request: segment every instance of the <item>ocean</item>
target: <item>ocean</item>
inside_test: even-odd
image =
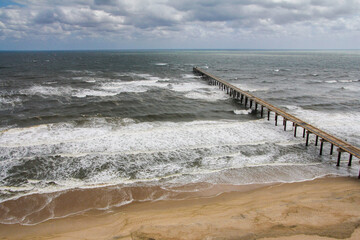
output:
[[[360,148],[360,50],[335,51],[235,50],[146,50],[140,51],[84,51],[0,52],[0,223],[30,225],[53,219],[94,210],[105,211],[137,201],[155,201],[165,199],[178,199],[221,194],[232,186],[303,181],[328,176],[358,176],[359,166],[356,158],[352,167],[347,166],[348,154],[343,154],[343,161],[340,167],[336,167],[337,155],[329,156],[330,144],[324,144],[324,153],[321,157],[312,137],[307,148],[301,132],[294,139],[291,125],[286,132],[281,125],[274,127],[273,114],[270,121],[240,104],[238,100],[232,99],[224,92],[192,73],[192,67],[197,66],[221,78],[354,145]]]

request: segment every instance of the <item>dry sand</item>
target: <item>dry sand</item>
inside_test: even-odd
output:
[[[272,185],[246,191],[225,193],[217,197],[181,200],[134,203],[107,211],[93,211],[78,215],[60,219],[56,219],[32,226],[10,225],[0,225],[0,239],[143,239],[267,239],[288,239],[292,240],[313,239],[360,239],[360,180],[353,178],[321,178],[313,181]]]

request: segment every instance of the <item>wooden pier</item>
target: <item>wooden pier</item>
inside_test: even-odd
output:
[[[297,132],[297,128],[300,127],[303,129],[303,138],[307,137],[306,138],[306,146],[308,146],[310,133],[315,135],[315,145],[317,146],[320,137],[320,155],[324,154],[323,153],[323,145],[325,141],[331,144],[330,151],[330,155],[334,154],[333,153],[334,146],[336,146],[338,154],[337,162],[337,166],[340,166],[341,156],[342,152],[347,152],[349,155],[348,166],[352,166],[352,161],[353,155],[360,160],[360,149],[356,147],[313,126],[290,114],[279,108],[274,106],[267,102],[253,95],[248,92],[244,91],[233,85],[199,68],[195,67],[193,69],[194,73],[205,77],[208,79],[210,84],[214,85],[219,86],[219,88],[225,91],[232,97],[236,99],[239,99],[242,104],[243,102],[246,108],[248,104],[251,109],[253,105],[256,112],[260,106],[260,113],[262,118],[264,114],[264,108],[268,109],[267,110],[267,119],[270,120],[270,113],[273,112],[275,113],[275,124],[277,127],[278,121],[278,116],[281,116],[283,118],[283,122],[284,130],[286,130],[287,122],[292,122],[294,127],[294,135],[296,138]],[[360,170],[358,178],[360,179]]]

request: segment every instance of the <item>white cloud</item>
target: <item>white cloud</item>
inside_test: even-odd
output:
[[[9,41],[20,40],[25,38],[46,40],[58,36],[65,40],[67,37],[103,39],[105,41],[114,41],[114,39],[127,40],[151,41],[162,38],[192,42],[202,39],[225,37],[235,40],[258,38],[276,38],[289,36],[303,38],[329,35],[330,38],[333,34],[342,33],[352,37],[359,36],[360,0],[346,0],[342,1],[332,0],[252,0],[225,0],[221,1],[215,0],[90,0],[15,0],[23,6],[9,6],[0,8],[0,38]]]

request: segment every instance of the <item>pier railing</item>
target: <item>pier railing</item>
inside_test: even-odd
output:
[[[294,129],[294,135],[296,138],[297,132],[297,128],[299,127],[303,128],[303,139],[306,135],[306,146],[308,146],[310,134],[314,134],[316,139],[314,144],[317,146],[320,138],[320,155],[324,154],[323,153],[323,145],[325,141],[331,144],[330,151],[330,155],[334,154],[333,153],[334,146],[336,146],[338,154],[337,162],[337,166],[340,166],[341,156],[341,152],[347,152],[349,155],[348,166],[352,166],[352,161],[353,155],[360,160],[360,149],[352,145],[347,142],[327,133],[312,125],[307,123],[302,120],[267,102],[219,78],[197,67],[193,67],[193,73],[206,77],[208,79],[210,84],[214,85],[219,86],[219,88],[225,91],[232,97],[240,100],[241,104],[244,103],[246,108],[248,104],[251,109],[254,105],[254,110],[257,111],[260,106],[260,111],[261,117],[263,117],[265,107],[267,110],[267,119],[270,120],[270,113],[274,111],[275,117],[275,125],[278,126],[278,116],[281,116],[283,118],[283,122],[284,130],[286,130],[287,124],[288,121],[293,123]],[[360,179],[360,170],[358,179]]]

